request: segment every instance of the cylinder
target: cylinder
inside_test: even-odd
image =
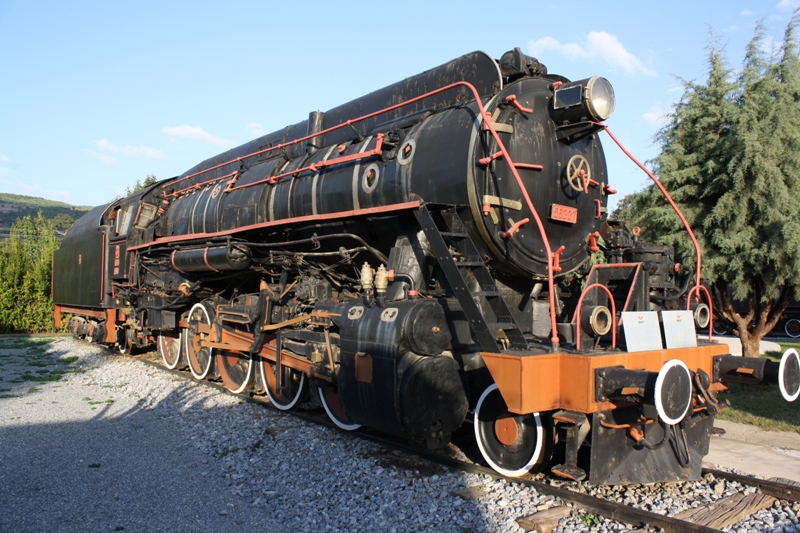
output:
[[[177,250],[172,253],[171,261],[173,268],[181,272],[216,272],[242,270],[249,267],[251,262],[250,250],[242,246],[232,247],[220,246],[189,250]]]

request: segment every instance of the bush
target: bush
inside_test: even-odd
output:
[[[54,307],[50,296],[51,274],[53,252],[58,246],[58,241],[55,235],[53,224],[40,213],[34,218],[28,216],[18,219],[11,228],[10,237],[0,244],[0,333],[36,333],[53,331],[53,315]]]

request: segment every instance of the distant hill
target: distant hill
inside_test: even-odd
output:
[[[62,202],[54,201],[41,198],[14,194],[0,193],[0,239],[7,237],[11,227],[16,220],[27,215],[35,217],[40,210],[44,217],[55,221],[57,230],[64,231],[76,220],[92,208],[88,206],[75,206]]]

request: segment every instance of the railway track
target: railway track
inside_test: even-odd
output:
[[[549,495],[586,512],[641,528],[646,527],[657,528],[666,532],[712,533],[722,530],[698,522],[676,516],[665,515],[632,506],[605,498],[591,495],[580,491],[581,484],[556,480],[539,480],[528,477],[512,478],[504,476],[489,468],[473,462],[445,455],[440,451],[432,452],[393,438],[367,430],[349,434],[377,444],[387,449],[410,455],[443,467],[469,473],[483,475],[528,487],[542,494]],[[703,469],[703,476],[710,474],[715,478],[755,487],[764,495],[791,502],[800,502],[800,487],[779,481],[759,479],[715,469]],[[204,380],[202,384],[245,401],[274,409],[267,398],[249,394],[233,394],[220,383]],[[333,428],[337,427],[327,417],[293,409],[290,414],[308,422]],[[160,362],[141,355],[137,359],[164,372],[190,380],[191,376],[188,371],[166,369]]]

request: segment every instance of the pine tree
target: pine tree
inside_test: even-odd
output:
[[[712,285],[717,313],[735,325],[746,355],[757,356],[759,340],[775,326],[792,297],[800,295],[800,224],[796,199],[800,193],[800,65],[796,32],[800,12],[796,12],[786,31],[780,53],[767,56],[763,51],[763,26],[759,24],[746,52],[744,70],[735,80],[719,47],[714,41],[710,47],[708,80],[703,84],[684,82],[685,92],[659,136],[662,152],[655,161],[654,170],[680,206],[697,235],[703,252],[702,278]],[[691,262],[694,252],[678,220],[652,186],[623,200],[633,223],[641,223],[646,238],[673,245],[686,263]],[[739,313],[733,304],[736,299],[747,301],[747,311]]]

